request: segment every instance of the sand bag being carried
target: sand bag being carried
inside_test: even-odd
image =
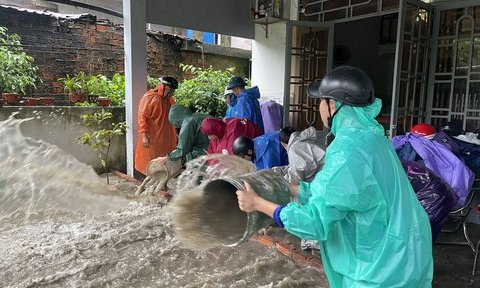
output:
[[[151,160],[148,164],[146,168],[147,176],[151,176],[155,178],[159,185],[163,187],[169,179],[176,176],[180,173],[182,166],[181,160],[175,161],[168,160],[165,162],[160,161],[162,158],[158,158]]]

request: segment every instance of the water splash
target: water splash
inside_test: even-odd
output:
[[[21,124],[33,118],[18,120],[13,115],[8,119],[0,123],[0,153],[0,229],[4,229],[18,225],[52,218],[60,218],[66,215],[76,214],[86,216],[90,216],[126,205],[126,200],[112,196],[112,191],[92,168],[80,162],[73,157],[56,146],[23,135],[20,128]]]

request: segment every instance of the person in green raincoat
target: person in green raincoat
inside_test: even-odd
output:
[[[318,172],[311,183],[301,182],[299,186],[291,186],[291,193],[298,196],[299,203],[290,203],[284,206],[269,202],[261,197],[245,181],[246,191],[236,191],[240,209],[246,212],[260,211],[272,217],[279,226],[302,239],[318,240],[325,273],[332,288],[345,287],[409,287],[414,288],[431,287],[433,275],[432,242],[428,216],[418,201],[391,143],[384,135],[384,129],[375,119],[381,108],[381,99],[375,99],[373,85],[369,77],[359,68],[343,66],[330,71],[320,82],[312,83],[308,88],[310,97],[322,99],[319,106],[322,121],[335,137],[327,148],[323,169]]]
[[[189,161],[198,157],[206,154],[209,143],[207,136],[200,132],[201,123],[204,119],[211,116],[205,114],[197,113],[192,113],[186,108],[180,105],[175,105],[171,107],[168,118],[171,125],[180,130],[178,137],[178,143],[176,149],[169,153],[167,155],[168,160],[175,161],[180,160]]]

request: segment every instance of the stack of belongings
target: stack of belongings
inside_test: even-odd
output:
[[[393,145],[399,157],[402,161],[403,166],[422,206],[428,214],[432,230],[432,240],[437,236],[451,209],[455,206],[463,207],[468,200],[475,176],[471,169],[465,163],[461,156],[461,152],[456,148],[456,141],[451,139],[444,133],[437,133],[433,127],[427,124],[417,124],[430,126],[433,131],[430,133],[418,133],[416,126],[412,127],[411,133],[393,137]]]

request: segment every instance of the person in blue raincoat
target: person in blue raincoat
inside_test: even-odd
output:
[[[246,212],[259,211],[271,216],[280,227],[301,238],[320,241],[320,251],[325,272],[331,288],[346,287],[409,287],[413,288],[432,287],[433,267],[431,233],[428,216],[418,201],[392,145],[384,135],[384,129],[375,119],[381,109],[381,100],[374,97],[373,85],[369,77],[359,68],[343,66],[330,71],[321,81],[311,84],[308,91],[310,96],[321,99],[319,107],[322,121],[335,137],[326,150],[325,164],[311,183],[301,182],[299,186],[291,186],[291,193],[298,196],[299,203],[291,203],[281,206],[261,198],[246,181],[246,191],[237,191],[238,202],[241,210]]]
[[[245,90],[246,82],[240,76],[236,76],[231,78],[228,84],[227,89],[232,91],[236,98],[230,100],[229,108],[227,112],[226,119],[235,117],[238,118],[245,118],[253,122],[264,132],[264,128],[263,121],[259,103],[260,93],[259,88],[256,86]]]
[[[224,95],[224,96],[227,106],[226,114],[224,118],[227,119],[232,118],[236,118],[231,115],[231,111],[234,106],[235,106],[237,102],[236,97],[232,92],[231,90],[226,89]]]
[[[238,137],[233,143],[232,148],[232,153],[252,162],[255,164],[257,170],[269,169],[275,167],[288,165],[288,156],[285,149],[282,146],[279,139],[279,131],[264,134],[254,138],[253,140],[247,137],[243,136]]]

